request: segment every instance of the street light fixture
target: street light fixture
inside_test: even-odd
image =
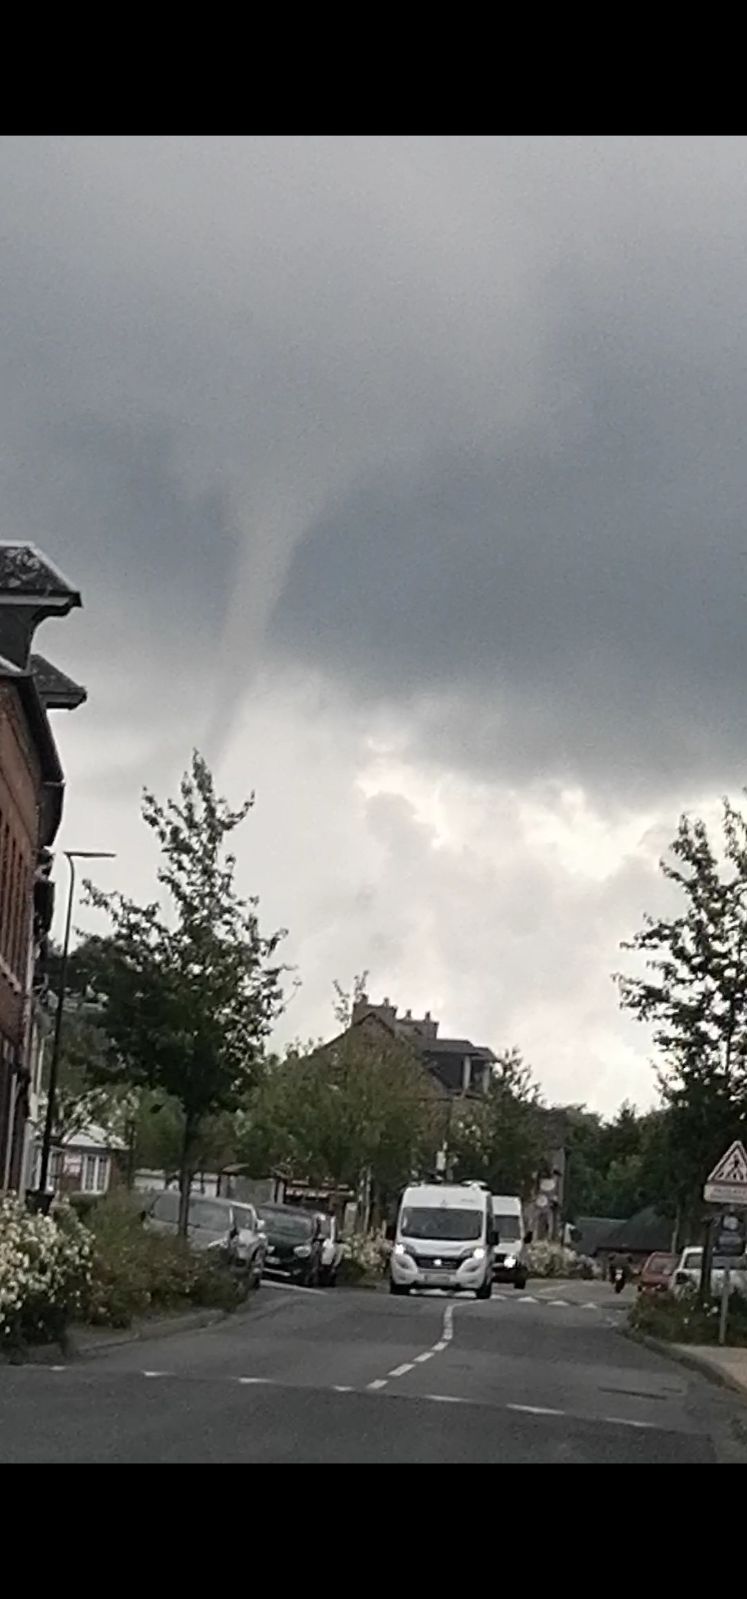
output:
[[[102,851],[72,850],[63,852],[68,863],[70,874],[65,930],[58,989],[52,1055],[50,1066],[45,1124],[42,1142],[38,1186],[38,1197],[41,1208],[47,1203],[47,1183],[54,1119],[67,971],[75,886],[75,860],[99,860],[116,858],[114,852]]]

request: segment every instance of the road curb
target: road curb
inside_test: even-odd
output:
[[[212,1326],[236,1316],[237,1312],[215,1309],[205,1309],[137,1324],[108,1336],[102,1331],[101,1335],[71,1334],[68,1344],[68,1355],[83,1357],[105,1354],[108,1350],[152,1338],[163,1338],[183,1332],[195,1331]]]
[[[708,1378],[717,1385],[726,1388],[740,1396],[743,1402],[747,1403],[747,1385],[730,1373],[712,1364],[710,1360],[680,1345],[675,1345],[629,1328],[622,1328],[623,1335],[668,1358]]]

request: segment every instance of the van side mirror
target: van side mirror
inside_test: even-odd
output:
[[[500,1242],[500,1236],[498,1226],[492,1226],[490,1241],[493,1246],[497,1246]]]
[[[386,1240],[390,1242],[394,1242],[396,1231],[396,1223],[390,1222],[386,1224],[385,1234]]]
[[[528,1230],[524,1235],[524,1241],[523,1239],[525,1245],[531,1245],[533,1241],[533,1234],[532,1230]]]

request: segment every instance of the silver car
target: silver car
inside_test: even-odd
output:
[[[193,1194],[190,1198],[187,1235],[189,1243],[196,1249],[218,1249],[224,1251],[229,1260],[249,1272],[252,1286],[260,1287],[266,1251],[266,1239],[253,1204]],[[180,1195],[174,1190],[166,1190],[155,1196],[146,1215],[146,1224],[159,1232],[177,1235]]]

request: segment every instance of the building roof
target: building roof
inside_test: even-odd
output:
[[[611,1231],[604,1243],[605,1249],[618,1250],[630,1250],[650,1252],[669,1249],[672,1233],[672,1223],[659,1215],[653,1207],[646,1207]]]
[[[87,700],[87,690],[48,661],[43,655],[31,654],[29,661],[29,668],[46,709],[75,709]]]
[[[32,543],[11,541],[0,541],[0,599],[14,596],[18,599],[68,600],[68,608],[82,605],[80,594],[49,558]]]
[[[468,1039],[437,1038],[433,1039],[413,1034],[412,1037],[424,1054],[444,1054],[464,1056],[473,1055],[489,1061],[495,1061],[496,1057],[490,1048],[486,1046],[477,1046]]]
[[[592,1257],[598,1249],[607,1248],[607,1241],[614,1232],[625,1224],[621,1218],[578,1216],[573,1224],[578,1237],[574,1239],[573,1247],[580,1253]]]

